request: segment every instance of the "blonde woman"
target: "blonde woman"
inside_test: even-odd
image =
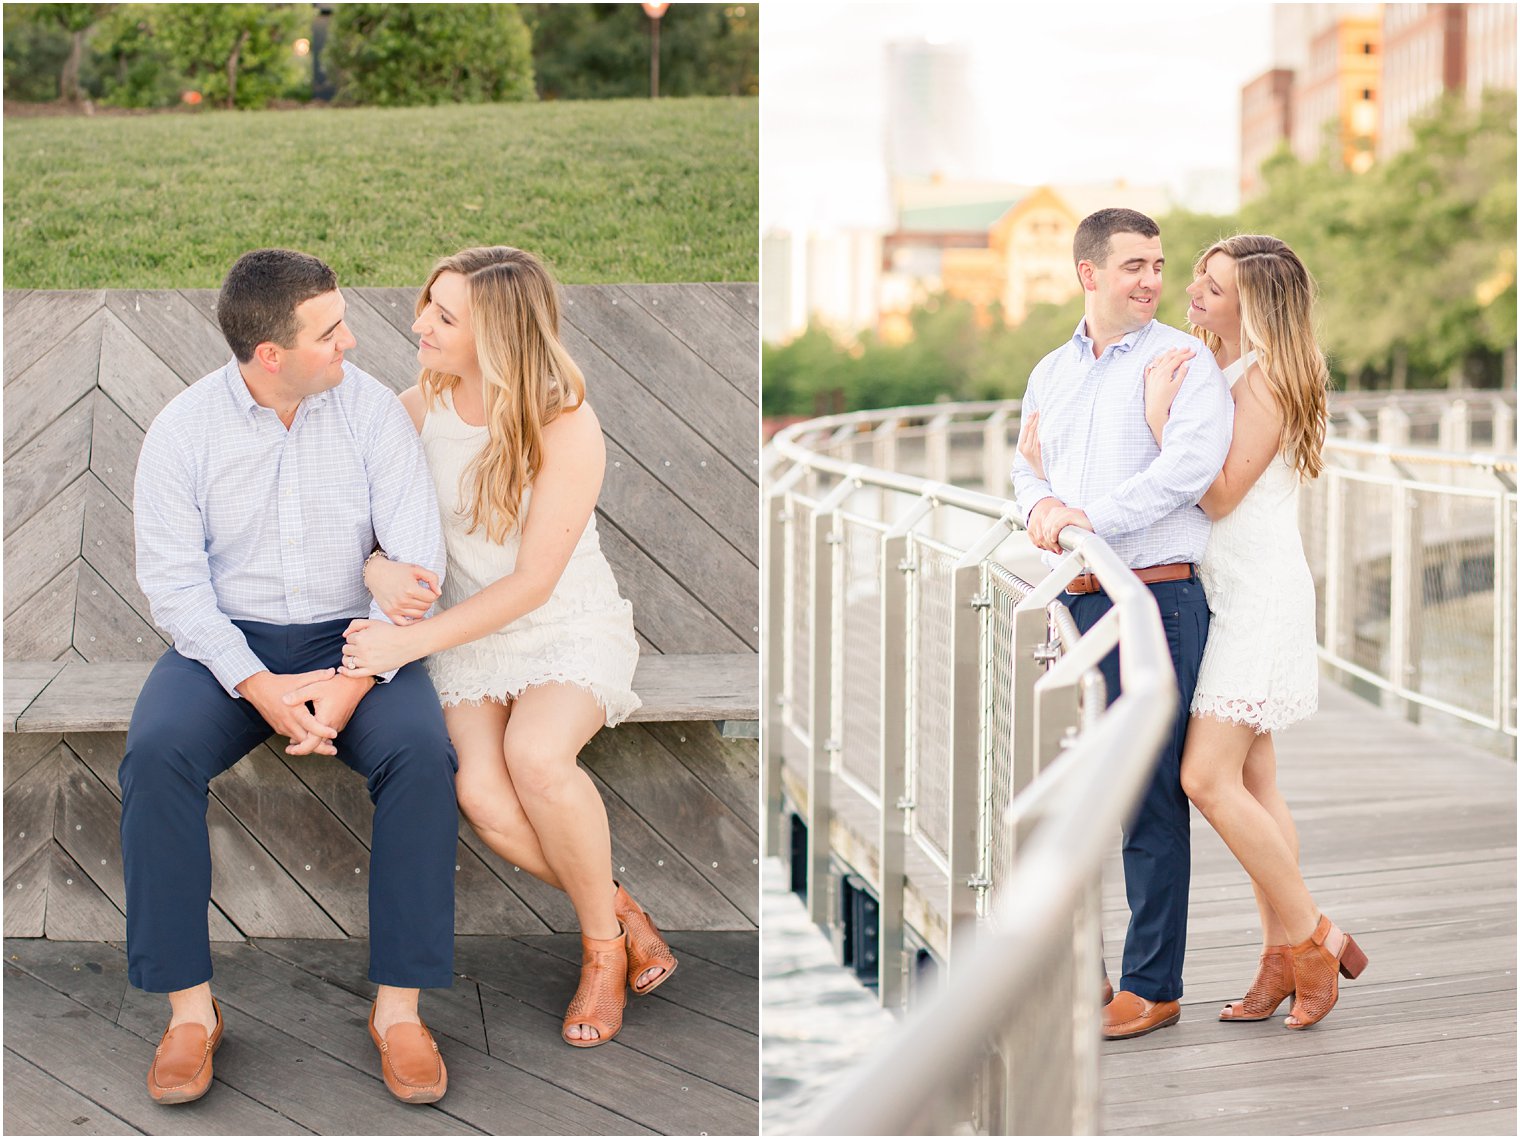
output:
[[[1316,711],[1318,683],[1313,585],[1297,525],[1298,485],[1320,474],[1327,416],[1328,367],[1315,339],[1312,317],[1313,283],[1302,262],[1284,242],[1269,236],[1241,235],[1215,243],[1196,261],[1187,316],[1193,332],[1210,347],[1231,386],[1235,409],[1232,441],[1222,472],[1198,503],[1214,523],[1200,569],[1213,618],[1193,700],[1181,768],[1182,786],[1251,876],[1265,936],[1257,976],[1243,999],[1224,1006],[1221,1021],[1258,1021],[1270,1018],[1285,998],[1297,994],[1285,1026],[1306,1029],[1327,1015],[1338,999],[1338,975],[1359,976],[1367,959],[1356,943],[1318,911],[1298,868],[1297,830],[1277,785],[1273,733]],[[1186,373],[1190,353],[1175,351],[1159,356],[1146,370],[1146,418],[1158,446],[1162,446],[1171,403]]]
[[[641,702],[630,689],[638,654],[630,605],[620,595],[599,543],[593,514],[605,467],[604,436],[586,397],[584,378],[561,344],[555,283],[536,257],[514,248],[469,248],[439,262],[420,293],[413,330],[420,335],[418,384],[401,396],[421,436],[442,509],[448,559],[437,614],[426,618],[439,582],[424,569],[371,556],[365,580],[394,625],[360,619],[347,630],[344,674],[366,677],[425,656],[460,763],[456,785],[460,810],[484,842],[502,858],[569,894],[582,930],[583,960],[580,982],[564,1019],[562,1037],[576,1048],[602,1045],[620,1031],[626,986],[641,996],[669,978],[677,963],[650,918],[612,878],[608,816],[594,784],[576,762],[579,751],[600,728],[624,720]]]

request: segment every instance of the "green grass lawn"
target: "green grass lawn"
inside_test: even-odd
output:
[[[346,109],[125,116],[7,118],[4,125],[4,283],[7,288],[216,287],[234,258],[248,249],[270,246],[298,247],[331,263],[346,286],[418,285],[436,258],[472,244],[510,244],[544,255],[565,283],[757,280],[758,104],[754,99],[694,98],[403,109]]]

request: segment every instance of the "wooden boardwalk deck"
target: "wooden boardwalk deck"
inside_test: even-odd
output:
[[[1300,830],[1302,866],[1317,902],[1367,951],[1371,962],[1360,980],[1343,984],[1341,1002],[1329,1019],[1309,1032],[1288,1032],[1279,1021],[1227,1026],[1215,1020],[1219,1006],[1242,995],[1254,969],[1260,939],[1248,879],[1211,828],[1195,814],[1190,919],[1182,1019],[1179,1025],[1130,1042],[1106,1044],[1102,1055],[1103,1125],[1108,1134],[1516,1134],[1516,765],[1396,720],[1325,682],[1319,715],[1279,736],[1279,777]],[[1117,850],[1105,870],[1104,927],[1114,969],[1127,918]]]
[[[387,1094],[365,1026],[371,989],[366,979],[364,941],[263,940],[214,946],[217,991],[225,1011],[227,1036],[216,1058],[214,1088],[201,1102],[160,1108],[149,1101],[142,1080],[166,1018],[166,1001],[127,985],[123,949],[114,943],[12,939],[5,941],[4,1018],[4,1130],[6,1134],[722,1134],[755,1134],[758,1125],[757,946],[754,931],[669,934],[681,962],[678,973],[653,996],[630,1002],[623,1031],[615,1041],[593,1050],[570,1049],[558,1039],[559,1019],[575,983],[579,947],[573,935],[458,938],[455,987],[423,994],[423,1014],[438,1036],[451,1075],[448,1095],[435,1106],[409,1108]]]

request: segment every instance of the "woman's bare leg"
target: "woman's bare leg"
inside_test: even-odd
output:
[[[1277,817],[1245,786],[1245,766],[1257,738],[1252,727],[1197,715],[1190,722],[1180,771],[1184,790],[1222,838],[1264,896],[1264,913],[1270,909],[1286,943],[1293,944],[1309,939],[1320,916],[1298,868],[1295,850],[1291,848]]]
[[[1299,853],[1297,830],[1287,804],[1278,787],[1275,751],[1271,733],[1264,733],[1256,736],[1247,754],[1243,771],[1243,781],[1246,789],[1274,819],[1296,867]],[[1252,883],[1262,921],[1264,945],[1291,944],[1286,929],[1259,886]]]

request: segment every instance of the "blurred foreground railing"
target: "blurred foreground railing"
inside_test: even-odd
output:
[[[835,416],[794,426],[776,437],[767,455],[763,785],[769,854],[788,854],[813,920],[837,931],[847,962],[876,984],[883,1004],[900,1008],[922,979],[912,964],[926,953],[944,970],[933,993],[915,992],[913,1022],[808,1121],[820,1133],[935,1132],[966,1125],[990,1133],[1086,1132],[1096,1125],[1100,861],[1148,779],[1175,702],[1175,682],[1154,599],[1099,538],[1072,528],[1062,536],[1069,555],[1034,586],[1010,570],[1001,554],[1029,552],[1012,502],[903,471],[947,474],[961,441],[937,408]],[[1114,612],[1081,638],[1057,596],[1077,573],[1094,571],[1115,603]],[[1097,662],[1123,643],[1124,695],[1107,710]],[[1007,444],[1007,411],[989,405],[974,429],[981,453]]]

